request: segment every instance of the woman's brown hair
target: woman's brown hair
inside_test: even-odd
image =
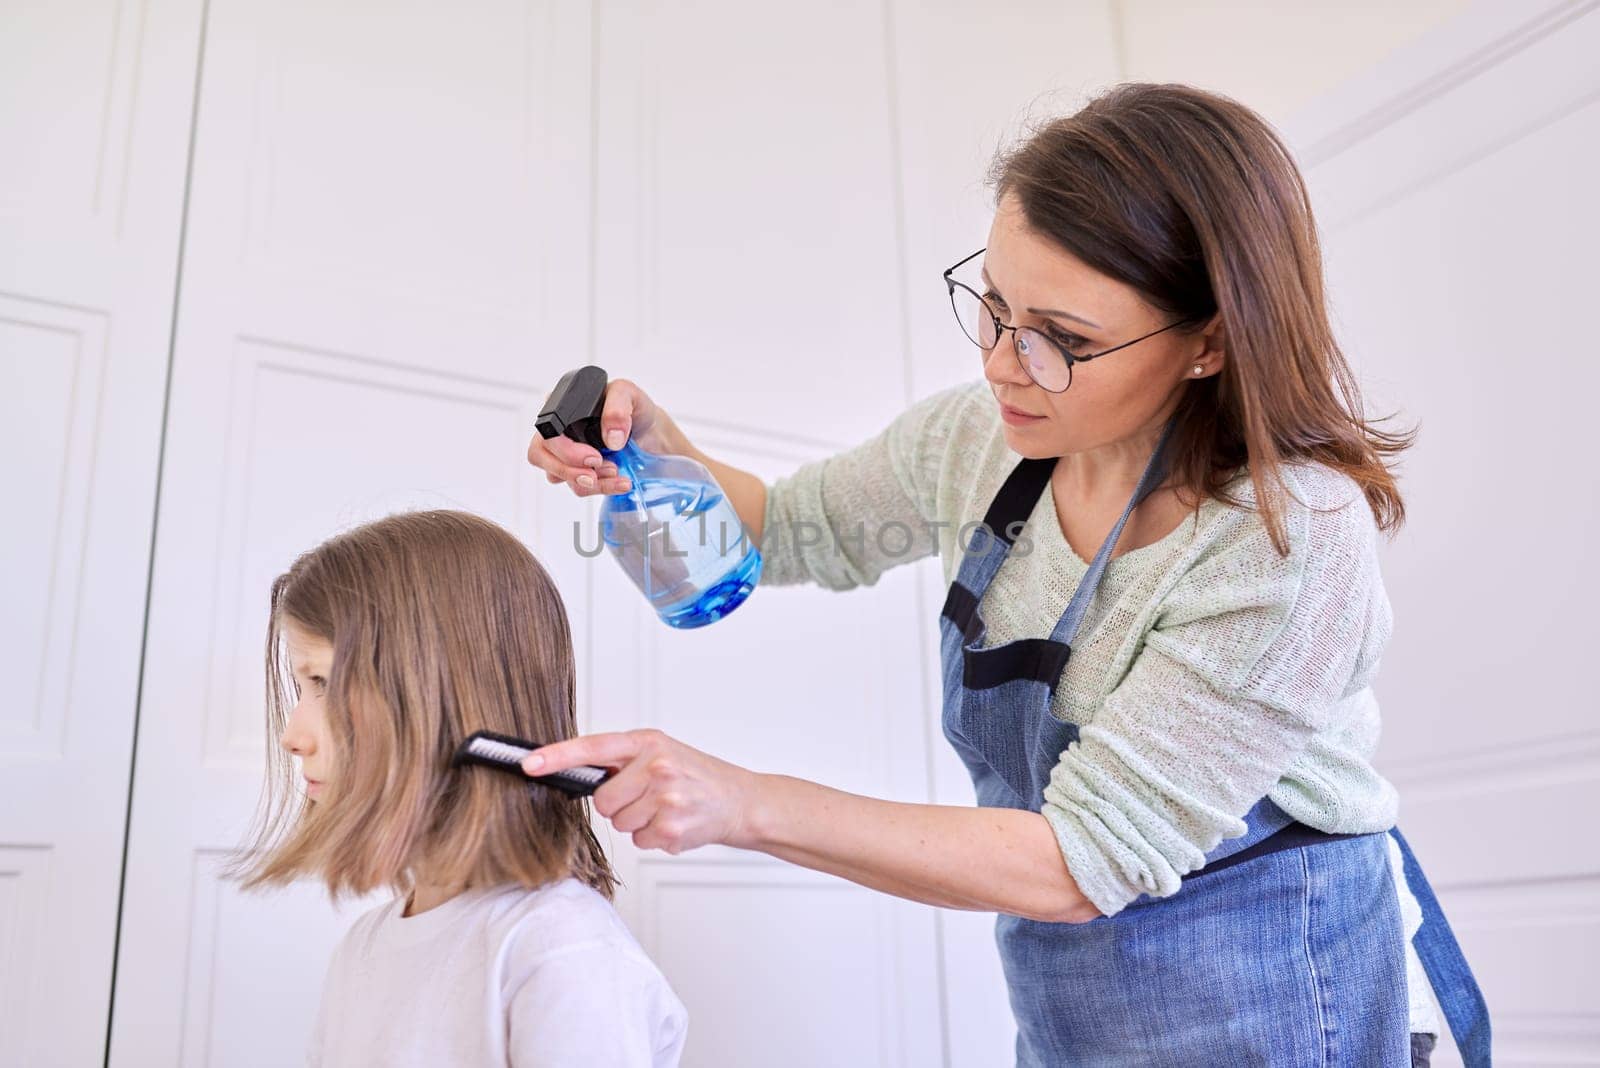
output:
[[[554,789],[482,767],[451,768],[452,754],[467,735],[483,728],[548,744],[576,734],[575,667],[568,617],[553,580],[523,544],[500,526],[469,513],[440,510],[396,514],[340,534],[302,555],[272,584],[266,654],[269,776],[252,842],[231,866],[247,887],[281,884],[302,876],[320,877],[333,895],[362,894],[383,885],[405,893],[418,880],[441,886],[517,884],[534,887],[569,874],[611,898],[616,879],[590,825],[587,799],[573,801]],[[291,758],[278,745],[297,689],[282,634],[286,623],[333,646],[324,709],[337,767],[320,800],[297,807]]]
[[[1253,111],[1229,98],[1183,85],[1130,83],[1113,86],[1072,115],[1050,121],[996,157],[989,176],[997,201],[1009,192],[1017,197],[1030,228],[1095,269],[1140,291],[1158,310],[1174,318],[1203,322],[1220,312],[1226,357],[1220,374],[1189,382],[1176,414],[1168,470],[1196,507],[1206,496],[1239,503],[1222,488],[1247,464],[1265,524],[1279,552],[1288,551],[1282,516],[1282,463],[1310,460],[1340,470],[1358,482],[1381,529],[1393,532],[1403,521],[1405,509],[1387,461],[1411,446],[1415,431],[1386,433],[1364,417],[1358,385],[1328,322],[1319,240],[1305,184],[1286,146],[1268,123]]]

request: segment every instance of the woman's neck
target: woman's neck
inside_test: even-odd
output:
[[[1091,502],[1122,503],[1132,494],[1150,460],[1163,428],[1159,424],[1146,431],[1114,443],[1083,452],[1064,454],[1058,460],[1051,480],[1058,494],[1066,499]]]
[[[1065,454],[1060,456],[1050,477],[1059,527],[1066,542],[1083,562],[1091,560],[1109,531],[1114,527],[1145,472],[1166,424],[1164,418],[1123,439],[1085,452]],[[1175,529],[1189,511],[1173,484],[1170,467],[1159,488],[1148,495],[1132,514],[1114,550],[1114,557],[1163,539]]]

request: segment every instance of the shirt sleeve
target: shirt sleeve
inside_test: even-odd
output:
[[[1243,815],[1277,783],[1317,731],[1337,725],[1343,711],[1360,703],[1343,700],[1368,686],[1387,627],[1387,607],[1377,570],[1375,524],[1360,493],[1340,508],[1319,511],[1301,507],[1286,514],[1290,553],[1280,556],[1255,512],[1243,513],[1240,530],[1177,580],[1128,672],[1053,768],[1042,806],[1078,887],[1104,915],[1112,915],[1141,895],[1169,896],[1221,841],[1245,833]]]
[[[523,981],[511,995],[507,1008],[509,1064],[515,1068],[563,1068],[587,1064],[634,1068],[677,1065],[686,1035],[688,1014],[657,968],[624,944],[597,942],[563,948],[534,963]]]
[[[816,584],[836,591],[874,584],[886,569],[930,556],[938,552],[937,493],[948,450],[959,426],[974,408],[975,384],[968,383],[934,393],[911,406],[875,437],[845,452],[806,464],[768,487],[763,519],[761,585]]]

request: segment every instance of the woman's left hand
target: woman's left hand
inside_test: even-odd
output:
[[[635,845],[643,849],[660,849],[674,855],[712,842],[750,849],[749,833],[760,775],[710,756],[653,728],[585,735],[544,746],[522,762],[524,773],[542,775],[586,764],[619,769],[593,793],[594,808],[618,830],[630,834]]]

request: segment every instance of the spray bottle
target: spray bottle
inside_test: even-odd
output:
[[[699,627],[725,617],[747,598],[758,582],[763,561],[722,488],[703,464],[682,455],[656,455],[639,448],[631,438],[617,451],[604,446],[600,426],[608,377],[601,367],[589,365],[562,375],[537,418],[536,427],[546,440],[562,434],[594,447],[632,483],[627,493],[605,495],[601,508],[602,540],[665,624],[682,629]]]

